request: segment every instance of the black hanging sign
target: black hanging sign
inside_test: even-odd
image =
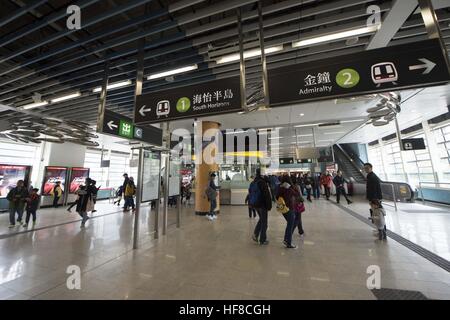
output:
[[[268,70],[269,82],[270,102],[271,106],[282,106],[290,103],[305,102],[328,99],[405,89],[416,87],[423,87],[444,84],[450,81],[448,67],[441,48],[439,40],[434,39],[413,43],[372,50],[289,66]]]
[[[162,122],[185,118],[192,118],[204,116],[241,111],[240,84],[240,80],[238,76],[232,78],[222,79],[194,85],[145,94],[137,97],[135,108],[135,117],[134,122],[137,124],[145,124]]]
[[[153,126],[143,127],[136,126],[131,119],[127,117],[109,110],[105,110],[102,131],[101,133],[107,134],[124,138],[132,140],[136,140],[146,142],[158,146],[162,146],[162,130]]]
[[[425,150],[426,148],[425,143],[423,138],[416,138],[414,139],[402,139],[403,150],[405,151],[418,150]]]

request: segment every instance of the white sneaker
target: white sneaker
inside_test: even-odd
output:
[[[212,220],[213,220],[212,216],[208,215],[206,215],[206,218],[211,221]]]
[[[217,215],[213,215],[212,218],[214,220],[218,219],[217,218]]]
[[[14,228],[15,226],[16,225],[10,224],[8,228]]]

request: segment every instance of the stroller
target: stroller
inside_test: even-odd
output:
[[[123,192],[123,186],[120,186],[116,191],[115,195],[116,199],[114,200],[114,204],[116,204],[116,202],[119,207],[120,205],[120,201],[121,203]]]

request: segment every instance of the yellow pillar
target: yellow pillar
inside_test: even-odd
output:
[[[210,175],[214,172],[217,176],[218,174],[219,167],[217,163],[210,164],[204,162],[204,157],[199,165],[196,158],[195,173],[195,211],[197,215],[205,215],[209,212],[210,208],[210,204],[206,196],[205,192],[208,186],[210,179]],[[202,137],[206,130],[215,129],[219,130],[220,124],[216,122],[208,121],[204,121],[202,124]],[[217,200],[217,206],[215,210],[216,213],[219,213],[220,209],[220,197],[218,191]],[[211,153],[212,157],[219,151],[214,149]],[[203,156],[203,151],[200,153],[195,150],[195,154],[197,155],[201,154]]]

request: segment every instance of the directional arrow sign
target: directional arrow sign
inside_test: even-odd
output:
[[[128,139],[146,142],[158,146],[162,146],[162,130],[158,128],[152,126],[144,127],[139,127],[135,125],[131,119],[118,113],[113,112],[109,110],[105,110],[103,118],[103,123],[102,130],[98,132],[106,134]]]
[[[115,125],[113,120],[112,120],[108,122],[107,125],[110,130],[114,130],[114,128],[118,128],[118,125]]]
[[[425,58],[421,58],[420,61],[424,63],[425,64],[411,66],[410,65],[409,70],[413,71],[414,70],[418,70],[425,69],[423,73],[421,74],[428,74],[435,68],[436,64],[433,62]]]
[[[290,104],[355,96],[407,89],[447,84],[450,80],[449,69],[438,38],[419,42],[366,51],[320,60],[304,62],[300,64],[268,69],[270,103],[272,107],[282,106]]]
[[[146,117],[145,116],[147,112],[151,112],[151,108],[147,108],[146,105],[144,105],[139,109],[139,113],[142,117]]]

